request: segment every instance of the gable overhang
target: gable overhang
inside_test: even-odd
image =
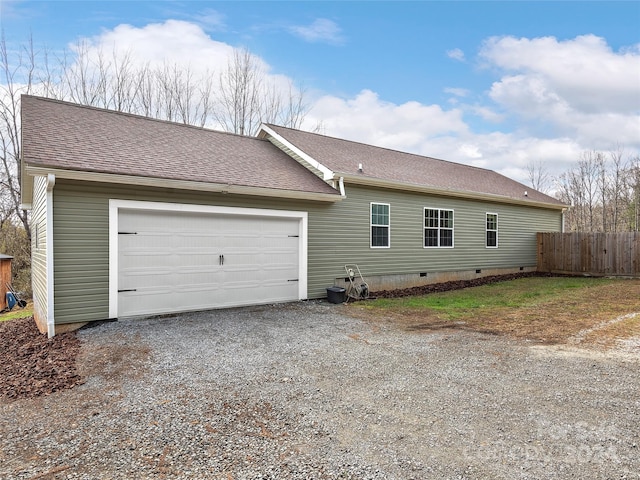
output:
[[[20,208],[24,210],[31,210],[32,206],[33,196],[33,177],[27,175],[26,170],[26,165],[21,155],[19,164],[20,174]],[[22,142],[22,137],[21,140],[21,145],[25,145]]]
[[[335,202],[344,198],[337,190],[335,194],[330,193],[310,192],[272,188],[194,181],[118,174],[65,169],[27,164],[25,168],[26,175],[23,179],[25,185],[32,185],[32,179],[26,180],[26,176],[31,177],[52,174],[58,179],[64,179],[91,182],[173,189],[248,196],[268,197],[327,202]],[[32,188],[23,198],[23,202],[30,203],[32,195]]]
[[[403,182],[393,181],[344,173],[336,173],[335,176],[343,178],[345,184],[349,184],[366,186],[411,192],[428,194],[449,197],[453,197],[474,200],[479,200],[497,203],[517,205],[563,211],[569,207],[569,205],[535,201],[528,199],[520,199],[499,195],[450,189],[446,189]]]
[[[334,172],[277,133],[267,125],[262,124],[258,134],[258,138],[266,138],[286,153],[325,181],[329,181],[337,179]]]

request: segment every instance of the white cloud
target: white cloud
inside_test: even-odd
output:
[[[591,35],[583,35],[570,40],[560,41],[552,37],[530,39],[509,37],[491,38],[485,42],[480,53],[481,58],[490,66],[502,70],[505,74],[491,86],[489,95],[504,111],[522,122],[522,128],[528,129],[531,134],[545,136],[569,136],[584,144],[586,149],[607,149],[618,142],[640,148],[640,48],[638,44],[615,53],[602,38]]]
[[[468,96],[470,92],[469,89],[448,87],[448,88],[443,89],[445,93],[449,93],[457,97],[464,97]]]
[[[454,48],[456,49],[448,50],[446,53],[449,58],[462,62],[465,61],[465,56],[464,52],[460,49],[458,48]]]
[[[113,52],[128,53],[132,59],[140,64],[147,63],[152,66],[173,65],[188,66],[194,71],[198,73],[215,70],[220,67],[226,65],[228,57],[233,51],[233,47],[225,43],[216,41],[206,34],[200,26],[190,22],[175,20],[167,20],[166,22],[150,24],[140,28],[125,24],[119,25],[112,30],[108,30],[99,35],[86,40],[90,51],[97,55],[98,51],[109,53]],[[75,50],[76,45],[71,45],[70,49]]]
[[[428,139],[439,135],[464,133],[467,128],[461,117],[463,113],[457,109],[446,111],[437,105],[424,105],[417,102],[409,102],[399,105],[381,100],[377,94],[369,90],[363,90],[353,98],[345,99],[330,95],[324,96],[316,100],[306,120],[306,127],[311,128],[319,122],[323,125],[326,134],[371,144],[407,151],[424,153],[423,142]]]
[[[309,25],[307,26],[293,26],[289,28],[290,32],[306,41],[316,43],[321,42],[333,44],[342,44],[344,40],[341,29],[336,23],[329,19],[319,18]]]
[[[195,75],[216,75],[227,66],[228,62],[236,48],[226,43],[214,40],[205,32],[201,26],[191,22],[175,20],[168,20],[163,23],[155,23],[140,27],[123,24],[88,39],[82,39],[87,55],[97,58],[98,55],[127,54],[137,66],[148,65],[152,67],[177,66],[188,70]],[[270,66],[261,57],[253,55],[253,59],[257,67],[267,76],[267,80],[288,92],[290,79],[283,75],[272,74]],[[78,46],[74,44],[69,47],[75,51]]]
[[[483,119],[492,123],[498,123],[502,122],[505,118],[504,114],[497,112],[491,108],[479,105],[473,105],[471,106],[467,106],[466,109],[475,115]]]
[[[520,72],[526,77],[534,76],[545,83],[552,90],[567,101],[575,109],[582,112],[621,111],[633,112],[640,110],[640,54],[636,48],[628,49],[623,53],[613,52],[604,39],[593,35],[583,35],[571,40],[559,41],[553,37],[547,37],[531,39],[517,39],[513,37],[489,38],[479,54],[493,65],[506,70]]]
[[[193,17],[196,22],[204,28],[208,30],[222,30],[226,29],[225,15],[213,9],[204,9],[202,12],[198,13]]]

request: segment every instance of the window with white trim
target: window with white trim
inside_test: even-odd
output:
[[[390,248],[390,204],[376,203],[370,203],[370,244],[371,248]]]
[[[453,248],[454,244],[454,210],[424,208],[424,248],[440,247],[445,248]]]
[[[486,248],[498,248],[498,214],[494,213],[486,213]]]

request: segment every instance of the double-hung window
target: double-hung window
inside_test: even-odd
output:
[[[371,248],[390,248],[390,205],[382,203],[370,203],[370,244]]]
[[[451,248],[454,246],[454,211],[444,209],[424,208],[424,248],[436,247]]]
[[[486,213],[486,248],[498,248],[498,215],[494,213]]]

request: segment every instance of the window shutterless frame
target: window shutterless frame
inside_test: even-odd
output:
[[[442,209],[425,207],[423,219],[423,248],[454,248],[454,210],[450,209]]]
[[[485,234],[486,243],[485,244],[486,248],[498,248],[498,213],[492,213],[486,212],[486,236]]]
[[[370,248],[390,248],[390,204],[384,203],[370,202]]]

